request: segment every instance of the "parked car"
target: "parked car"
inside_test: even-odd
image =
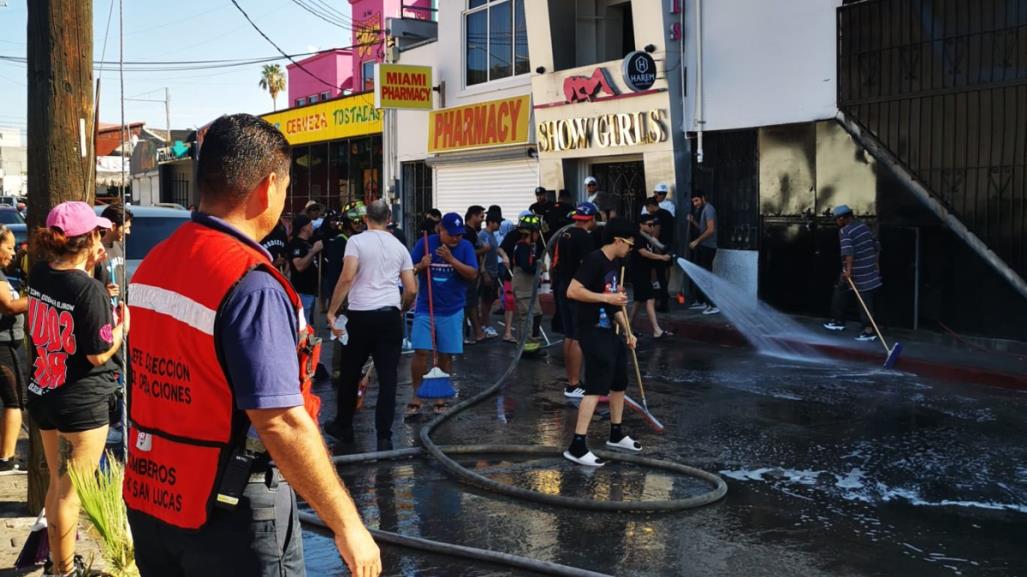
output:
[[[15,246],[20,247],[23,243],[27,242],[28,233],[26,223],[22,216],[14,206],[4,206],[0,205],[0,224],[6,225],[13,233],[15,237]]]
[[[191,213],[187,210],[147,206],[129,206],[133,215],[131,232],[126,243],[126,276],[130,279],[142,260],[155,245],[171,236],[181,225],[189,221]],[[97,214],[101,214],[106,207],[102,205],[95,208]]]

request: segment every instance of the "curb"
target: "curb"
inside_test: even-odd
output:
[[[907,350],[898,360],[895,369],[926,377],[947,381],[985,385],[1014,390],[1027,390],[1027,374],[1015,374],[979,367],[945,364],[909,355]],[[705,322],[696,322],[688,319],[668,318],[660,322],[679,336],[709,344],[736,347],[749,347],[748,341],[730,325]],[[832,345],[812,345],[819,351],[832,358],[872,364],[879,364],[883,362],[883,353]],[[540,303],[544,314],[551,317],[555,312],[555,305],[551,294],[540,294]]]
[[[904,354],[896,363],[895,369],[931,378],[948,381],[979,384],[1015,390],[1027,390],[1027,375],[1007,373],[986,368],[946,364]],[[696,322],[685,319],[668,319],[662,322],[680,336],[707,343],[728,346],[748,346],[746,339],[731,326]],[[883,353],[831,345],[812,345],[819,351],[832,358],[874,364],[883,363]]]

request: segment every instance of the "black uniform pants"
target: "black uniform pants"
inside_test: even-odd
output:
[[[373,358],[378,384],[378,394],[375,421],[377,437],[391,437],[391,429],[395,414],[397,379],[397,368],[400,360],[403,336],[403,320],[401,312],[396,307],[371,311],[349,311],[345,313],[348,319],[346,330],[349,336],[347,345],[343,346],[337,341],[335,352],[336,365],[334,373],[338,374],[337,410],[336,425],[345,428],[351,427],[358,398],[358,388],[363,366],[369,357]]]
[[[712,272],[717,249],[699,244],[694,250],[692,254],[693,262],[705,270]],[[694,300],[709,305],[713,305],[709,295],[707,295],[693,282]]]
[[[238,506],[232,512],[214,507],[206,525],[195,532],[173,527],[145,514],[129,509],[128,518],[135,546],[135,558],[141,577],[206,577],[216,575],[232,575],[262,577],[300,577],[305,575],[301,529],[295,495],[290,487],[275,469],[269,469],[266,473],[254,476],[244,490]]]

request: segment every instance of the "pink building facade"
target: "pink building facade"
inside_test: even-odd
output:
[[[338,49],[315,55],[299,62],[309,73],[294,64],[287,65],[289,105],[292,108],[335,98],[343,94],[363,92],[373,90],[374,82],[373,72],[374,64],[384,60],[385,19],[392,17],[430,20],[434,18],[433,0],[350,0],[353,26],[349,44],[353,48]]]
[[[433,19],[432,0],[349,0],[353,22],[352,41],[353,50],[352,69],[354,91],[374,90],[373,64],[384,60],[385,19],[392,17],[429,20]]]
[[[337,49],[312,56],[299,62],[309,73],[294,64],[287,65],[289,105],[290,108],[323,101],[340,96],[343,92],[353,91],[352,80],[353,54],[351,49]],[[331,87],[326,83],[332,83]]]

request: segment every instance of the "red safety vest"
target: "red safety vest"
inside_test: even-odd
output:
[[[130,375],[128,456],[123,491],[127,506],[178,528],[198,529],[206,523],[215,495],[220,473],[232,449],[244,442],[249,423],[245,413],[235,408],[233,391],[222,363],[215,336],[220,307],[243,276],[258,267],[278,279],[297,312],[301,329],[299,342],[300,372],[297,387],[302,391],[306,409],[316,421],[321,401],[310,391],[321,345],[303,319],[301,301],[289,283],[262,252],[223,232],[195,223],[187,223],[151,251],[132,277],[130,304],[133,325],[130,337]]]

